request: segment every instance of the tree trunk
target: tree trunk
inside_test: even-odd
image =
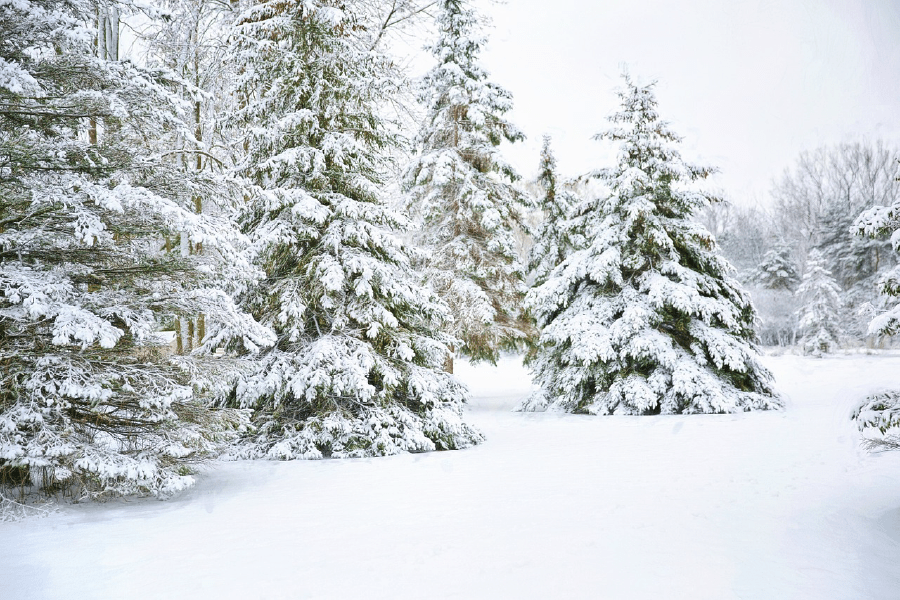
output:
[[[205,329],[205,314],[201,312],[197,320],[197,335],[198,345],[202,344],[206,334]]]
[[[175,351],[177,355],[182,355],[184,352],[184,347],[182,334],[182,330],[181,319],[176,319],[175,323],[176,343],[176,349]]]
[[[119,15],[117,7],[98,7],[96,15],[96,36],[94,40],[95,53],[99,59],[115,61],[119,60]],[[89,118],[88,133],[89,143],[94,146],[99,142],[99,124],[97,118]]]
[[[449,352],[445,360],[444,371],[450,374],[454,374],[454,347],[450,345]]]
[[[189,319],[179,319],[180,325],[180,336],[182,341],[180,354],[188,354],[192,349],[192,342],[191,338],[193,327]]]

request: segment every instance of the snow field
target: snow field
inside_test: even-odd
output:
[[[900,574],[900,453],[866,454],[848,414],[866,392],[900,383],[900,355],[861,356],[812,359],[790,356],[764,358],[788,402],[785,411],[742,414],[647,417],[590,417],[549,413],[519,414],[508,410],[530,390],[530,378],[517,359],[504,359],[497,368],[459,364],[458,373],[474,392],[467,418],[486,433],[486,443],[465,451],[353,460],[218,463],[203,475],[194,489],[166,503],[147,499],[65,507],[50,517],[0,525],[0,598],[106,598],[428,598],[825,599],[898,598]]]

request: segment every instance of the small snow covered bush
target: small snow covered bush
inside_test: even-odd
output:
[[[868,397],[864,403],[855,411],[853,415],[868,447],[877,450],[893,450],[900,449],[900,391],[895,390],[881,392]]]

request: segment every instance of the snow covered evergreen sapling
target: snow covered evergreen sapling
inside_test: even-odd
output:
[[[780,290],[794,290],[801,280],[793,260],[791,248],[785,244],[781,243],[774,248],[766,252],[760,264],[751,276],[751,280],[767,289]]]
[[[238,170],[248,182],[249,201],[240,222],[252,240],[257,263],[267,272],[264,281],[244,293],[242,303],[278,334],[277,344],[259,359],[256,370],[236,387],[228,403],[255,409],[256,434],[239,454],[283,459],[363,456],[466,447],[481,440],[481,435],[460,419],[467,389],[441,368],[452,339],[440,331],[448,317],[446,305],[419,284],[404,246],[392,232],[406,227],[405,219],[385,205],[380,195],[385,171],[385,155],[397,143],[377,109],[391,96],[394,75],[388,59],[355,43],[353,3],[330,1],[277,1],[255,2],[240,15],[232,58],[239,68],[238,95],[244,100],[235,125],[247,133],[243,140],[247,153]]]
[[[243,422],[240,412],[210,410],[195,393],[185,372],[163,356],[164,341],[156,334],[161,325],[181,314],[207,313],[217,330],[246,320],[214,281],[224,255],[239,260],[231,245],[241,236],[224,223],[183,210],[181,200],[201,191],[191,179],[170,168],[153,144],[167,132],[182,127],[183,106],[169,92],[160,75],[114,59],[115,5],[86,1],[25,0],[0,4],[0,401],[0,474],[17,474],[13,482],[66,490],[81,496],[147,493],[165,496],[190,484],[189,465],[214,449],[216,440]],[[163,237],[173,231],[226,253],[198,258],[161,250]],[[266,336],[265,330],[251,325],[245,329],[259,344]],[[88,25],[100,14],[104,36]],[[202,360],[185,359],[200,370]]]
[[[489,81],[477,58],[484,41],[478,32],[479,17],[460,0],[439,0],[438,39],[431,51],[439,63],[425,76],[422,97],[427,113],[418,138],[418,151],[405,175],[409,211],[419,220],[416,241],[432,253],[423,268],[428,282],[448,304],[455,318],[451,331],[463,344],[455,350],[474,359],[495,361],[502,350],[519,348],[531,332],[520,307],[525,293],[523,268],[517,256],[515,231],[522,223],[525,201],[512,184],[518,175],[500,156],[498,147],[503,140],[514,142],[523,139],[521,132],[503,117],[511,107],[510,93]]]
[[[840,288],[829,271],[824,266],[825,261],[819,250],[813,249],[809,255],[803,280],[796,292],[801,307],[798,311],[798,322],[802,337],[800,342],[805,353],[817,356],[831,352],[839,346],[841,333],[840,328]]]
[[[619,162],[614,168],[599,172],[611,190],[610,198],[586,201],[574,213],[584,234],[586,247],[575,252],[552,272],[546,283],[530,291],[526,303],[543,329],[533,368],[540,393],[524,402],[522,409],[550,408],[563,411],[598,414],[720,413],[781,407],[781,401],[771,386],[771,375],[760,365],[753,341],[755,315],[749,297],[729,275],[732,269],[717,251],[713,237],[690,216],[712,199],[689,184],[707,176],[712,170],[684,163],[675,145],[681,141],[657,115],[653,84],[638,87],[626,75],[621,110],[610,118],[614,127],[596,137],[620,143]]]
[[[538,286],[545,282],[553,269],[564,261],[570,252],[578,246],[580,237],[567,226],[570,211],[574,208],[577,198],[559,182],[556,170],[556,161],[551,149],[549,136],[545,136],[542,144],[540,167],[537,182],[543,193],[538,205],[544,217],[534,233],[534,242],[529,254],[528,274],[533,280],[533,286]]]
[[[800,276],[795,266],[792,249],[786,243],[777,243],[774,248],[767,251],[749,277],[749,283],[758,285],[752,293],[756,310],[759,316],[759,336],[763,344],[785,346],[795,344],[798,333],[795,290],[800,281]]]

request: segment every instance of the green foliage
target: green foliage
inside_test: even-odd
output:
[[[520,349],[533,332],[521,308],[525,276],[517,250],[516,233],[524,227],[524,213],[528,200],[511,185],[519,177],[498,151],[502,141],[517,142],[525,136],[503,117],[512,107],[510,93],[489,81],[477,58],[485,40],[479,35],[479,17],[457,0],[440,0],[437,20],[438,39],[431,49],[438,63],[425,77],[421,96],[427,112],[418,137],[417,153],[405,172],[404,185],[407,192],[407,207],[417,222],[416,242],[431,252],[422,267],[427,282],[449,306],[454,319],[449,331],[462,343],[455,349],[471,359],[494,362],[502,351]]]
[[[237,454],[285,459],[364,456],[464,447],[480,441],[481,435],[460,420],[466,390],[448,374],[439,372],[453,338],[440,332],[449,318],[445,304],[419,284],[410,264],[409,251],[394,234],[406,228],[406,220],[382,201],[382,189],[391,156],[399,141],[378,110],[395,93],[393,64],[385,57],[360,47],[353,35],[357,20],[351,5],[335,2],[257,2],[240,15],[232,57],[240,76],[236,90],[245,101],[232,126],[243,133],[245,152],[236,172],[247,181],[248,202],[239,222],[251,241],[254,260],[267,276],[241,296],[242,304],[278,335],[276,345],[254,360],[251,372],[238,383],[227,404],[255,409],[255,431]]]
[[[781,401],[771,386],[771,375],[759,364],[754,343],[755,314],[748,296],[730,276],[731,266],[718,254],[714,238],[691,217],[714,199],[691,184],[708,176],[713,169],[686,164],[675,146],[680,140],[657,115],[653,85],[637,86],[626,75],[621,110],[610,118],[613,127],[596,137],[620,144],[618,165],[596,172],[611,190],[611,196],[583,201],[573,211],[569,227],[583,234],[585,242],[553,271],[547,281],[531,291],[525,301],[543,331],[532,365],[541,391],[523,403],[522,409],[552,409],[595,414],[641,414],[730,412],[781,407]]]

